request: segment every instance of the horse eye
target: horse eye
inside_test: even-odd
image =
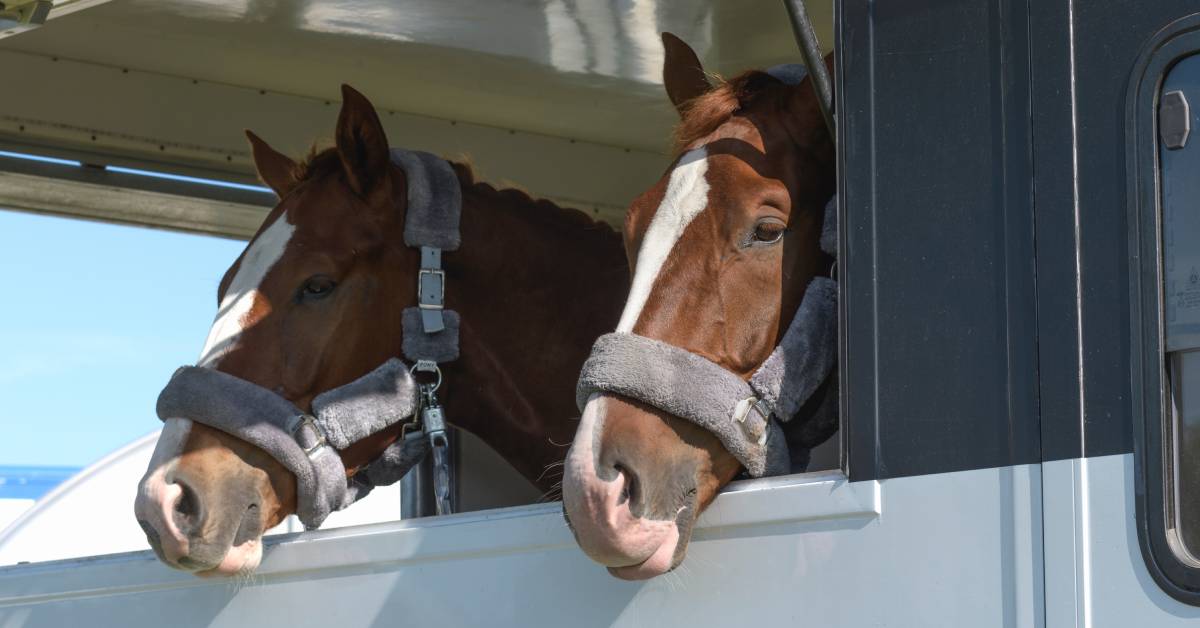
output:
[[[755,243],[772,244],[780,241],[787,231],[787,227],[782,223],[774,221],[766,221],[756,224],[753,236]]]
[[[336,285],[334,281],[326,276],[318,275],[307,279],[301,288],[299,296],[304,299],[317,299],[325,297],[332,292]]]

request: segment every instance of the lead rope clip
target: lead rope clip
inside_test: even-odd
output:
[[[425,434],[429,440],[432,457],[434,497],[437,515],[450,514],[454,511],[451,498],[452,472],[450,466],[449,443],[445,429],[445,417],[436,395],[437,384],[421,384],[421,421]]]

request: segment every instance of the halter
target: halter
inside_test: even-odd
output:
[[[582,369],[575,399],[581,411],[593,393],[613,393],[636,399],[691,422],[713,433],[753,477],[788,473],[791,461],[780,422],[788,423],[831,372],[836,356],[836,282],[820,276],[811,282],[798,311],[779,345],[748,382],[704,357],[660,341],[628,333],[612,333],[599,337]]]
[[[837,284],[832,278],[817,277],[809,284],[800,305],[778,346],[748,381],[704,357],[661,341],[628,333],[612,333],[599,337],[582,369],[576,392],[577,405],[582,411],[592,393],[612,393],[635,399],[691,422],[713,433],[751,476],[757,477],[789,473],[791,458],[782,425],[789,423],[828,377],[836,360],[836,312]],[[836,223],[835,200],[826,207],[821,247],[829,255],[836,255]],[[802,66],[791,64],[772,68],[767,72],[785,84],[796,85],[807,75]]]
[[[445,274],[440,263],[442,250],[456,250],[460,243],[461,185],[449,163],[429,153],[391,149],[391,161],[406,173],[408,206],[404,232],[405,245],[420,250],[421,266],[418,276],[418,305],[402,311],[403,355],[414,363],[410,366],[395,357],[356,380],[314,397],[311,414],[303,412],[285,398],[256,384],[213,369],[191,366],[180,367],[160,394],[156,409],[160,420],[181,417],[221,430],[264,450],[296,476],[298,498],[297,515],[308,530],[317,528],[329,513],[346,507],[378,486],[395,483],[431,451],[434,457],[435,493],[438,515],[451,511],[451,476],[444,414],[435,392],[443,379],[438,364],[459,358],[459,315],[444,308]],[[400,438],[348,481],[346,467],[337,451],[380,431],[407,421]],[[437,380],[429,383],[417,382],[414,373],[431,373]]]

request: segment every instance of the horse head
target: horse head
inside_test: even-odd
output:
[[[369,321],[400,320],[401,311],[415,302],[411,282],[419,263],[402,238],[406,205],[404,173],[390,163],[387,139],[373,106],[354,89],[343,85],[344,102],[337,123],[335,148],[315,153],[299,165],[247,131],[259,177],[276,192],[280,201],[221,280],[217,294],[218,310],[197,365],[230,374],[279,394],[307,413],[315,396],[359,378],[401,351],[400,327],[372,325]],[[197,573],[233,573],[255,568],[262,558],[261,534],[297,510],[296,478],[265,451],[221,431],[182,417],[168,417],[136,497],[135,513],[157,555],[169,565]],[[399,435],[390,429],[358,442],[340,453],[350,472],[377,456]]]
[[[631,204],[624,227],[624,242],[634,277],[617,330],[662,342],[703,357],[745,380],[767,360],[790,323],[812,278],[829,271],[832,259],[819,249],[824,207],[835,190],[834,150],[809,80],[793,84],[764,71],[749,71],[712,88],[695,53],[676,37],[665,33],[664,85],[682,118],[676,134],[678,156],[663,177]],[[696,517],[742,469],[738,459],[710,432],[648,404],[621,395],[606,393],[590,395],[568,457],[563,491],[565,511],[583,551],[619,578],[647,578],[672,570],[683,559]]]

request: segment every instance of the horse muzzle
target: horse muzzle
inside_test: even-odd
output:
[[[589,400],[567,459],[563,485],[564,513],[581,548],[590,558],[603,565],[616,577],[632,580],[646,579],[670,571],[681,561],[686,542],[681,531],[690,529],[695,514],[695,491],[686,488],[692,484],[688,474],[671,473],[664,481],[661,467],[643,451],[606,446],[602,434],[609,409],[625,410],[628,403],[606,395],[596,394]],[[650,480],[641,470],[644,466]]]
[[[160,447],[150,467],[140,483],[134,507],[136,519],[146,535],[148,543],[162,561],[175,568],[204,575],[237,573],[256,567],[261,557],[261,536],[264,530],[264,517],[261,505],[266,481],[266,472],[251,467],[230,454],[221,463],[226,472],[221,474],[207,473],[186,467],[188,454]],[[187,421],[173,419],[164,432],[178,431],[180,424],[191,425]],[[168,445],[175,439],[164,437],[159,442]]]

